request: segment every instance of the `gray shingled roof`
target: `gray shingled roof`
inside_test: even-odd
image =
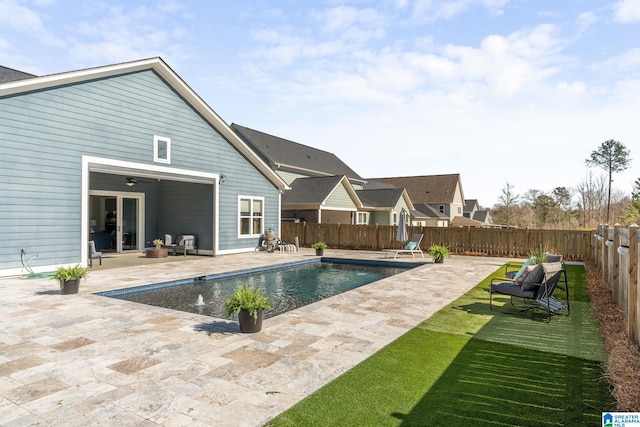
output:
[[[474,206],[478,205],[479,207],[477,199],[465,199],[464,203],[465,202],[463,210],[464,213],[469,213],[473,210]]]
[[[368,180],[364,185],[364,189],[367,190],[388,189],[393,188],[397,188],[393,184],[375,180]]]
[[[474,214],[473,219],[484,223],[488,223],[489,213],[489,211],[484,210],[482,211],[476,211]]]
[[[340,183],[344,176],[336,175],[335,176],[323,177],[297,178],[290,184],[291,190],[285,191],[281,199],[282,204],[318,204],[324,201]]]
[[[365,207],[395,207],[402,196],[404,189],[392,188],[384,189],[357,190],[355,191]]]
[[[23,72],[13,69],[6,67],[0,65],[0,83],[3,83],[13,81],[26,79],[36,77],[35,75]]]
[[[332,153],[298,143],[235,124],[231,125],[232,129],[262,157],[273,168],[278,165],[290,166],[324,174],[347,176],[347,178],[364,181],[359,175]]]
[[[436,204],[447,204],[452,203],[455,195],[456,186],[460,180],[460,174],[449,174],[445,175],[412,176],[408,177],[372,178],[370,179],[392,185],[398,188],[404,188],[408,191],[409,196],[413,203]]]
[[[448,219],[449,217],[448,216],[437,211],[430,206],[426,204],[422,203],[412,203],[414,204],[414,208],[425,215],[426,217],[431,218],[444,218]]]

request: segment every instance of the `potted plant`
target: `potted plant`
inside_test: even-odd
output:
[[[246,284],[244,284],[234,290],[234,294],[228,297],[225,303],[226,309],[226,315],[228,319],[233,313],[237,314],[241,333],[250,333],[259,332],[262,327],[262,323],[265,309],[269,309],[272,306],[268,298],[262,294],[262,289],[252,289]]]
[[[72,267],[58,267],[55,273],[50,279],[59,280],[61,293],[64,295],[69,294],[74,294],[78,293],[80,280],[88,275],[88,269],[80,266],[79,264]]]
[[[310,246],[314,249],[315,249],[317,257],[318,256],[323,256],[324,251],[327,247],[326,243],[322,242],[317,242],[313,244]]]
[[[431,245],[428,250],[428,254],[433,257],[435,263],[443,263],[445,257],[449,257],[450,253],[447,247],[443,245]]]
[[[156,249],[158,250],[161,249],[164,243],[161,239],[155,239],[154,241],[153,239],[153,244],[154,244]]]

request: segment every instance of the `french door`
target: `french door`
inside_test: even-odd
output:
[[[144,236],[144,193],[126,193],[102,191],[90,191],[89,216],[89,222],[90,226],[89,239],[94,240],[98,251],[119,253],[139,251],[143,248]]]

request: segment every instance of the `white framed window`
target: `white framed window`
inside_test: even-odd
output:
[[[239,222],[238,223],[238,233],[240,237],[259,237],[264,231],[264,197],[239,196],[238,201]]]
[[[367,212],[357,212],[357,224],[360,225],[367,225],[369,222],[369,213]]]
[[[393,224],[391,225],[398,225],[398,215],[395,211],[393,214]]]
[[[171,162],[171,138],[154,135],[154,162],[170,164]]]
[[[462,214],[462,208],[460,207],[458,207],[458,213],[459,215]]]

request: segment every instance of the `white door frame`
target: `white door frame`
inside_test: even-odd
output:
[[[124,253],[139,252],[144,249],[145,235],[145,193],[133,192],[105,191],[103,190],[89,190],[89,196],[95,196],[116,197],[116,253]],[[136,227],[137,231],[136,236],[136,245],[137,249],[127,250],[122,250],[123,232],[122,227],[123,213],[122,215],[123,201],[124,198],[138,199],[138,215]]]
[[[153,178],[158,177],[179,181],[212,184],[214,193],[213,220],[213,256],[219,252],[219,198],[220,174],[180,169],[172,167],[130,162],[118,160],[82,155],[82,190],[81,213],[81,265],[87,267],[89,231],[89,178],[90,172],[99,172],[125,176],[129,175]]]

